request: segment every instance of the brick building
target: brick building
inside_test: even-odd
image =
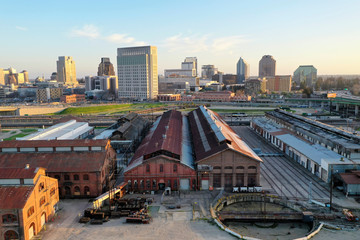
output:
[[[99,195],[108,188],[109,184],[112,184],[116,168],[115,165],[116,153],[111,147],[109,140],[100,140],[78,139],[76,140],[48,140],[16,141],[8,141],[0,142],[0,166],[5,167],[22,167],[26,165],[43,167],[47,169],[48,176],[57,178],[59,183],[59,193],[60,197],[94,197]]]
[[[47,221],[54,215],[57,204],[59,200],[58,189],[58,182],[56,179],[46,176],[45,168],[33,168],[28,167],[24,168],[0,168],[0,240],[9,240],[15,239],[26,240],[30,239],[39,232]]]
[[[189,119],[195,155],[195,163],[197,164],[198,176],[198,184],[202,189],[221,188],[230,189],[236,186],[260,186],[260,164],[262,161],[252,150],[227,124],[218,114],[202,106],[197,109],[189,113]]]
[[[60,101],[65,103],[69,103],[84,102],[85,100],[85,94],[72,94],[70,95],[64,95],[60,97]]]
[[[135,191],[145,191],[162,190],[166,187],[176,190],[180,189],[185,190],[195,189],[196,185],[196,174],[193,160],[191,140],[190,136],[188,119],[179,112],[174,110],[171,110],[166,112],[160,117],[156,121],[148,134],[142,142],[128,166],[125,170],[125,181],[127,181],[129,188]]]

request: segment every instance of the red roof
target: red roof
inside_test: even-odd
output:
[[[5,186],[0,186],[0,209],[22,209],[25,205],[29,197],[32,192],[34,187],[32,186],[9,186],[3,187]]]
[[[193,138],[194,148],[196,157],[196,161],[201,161],[201,160],[226,149],[232,149],[257,161],[262,161],[252,150],[231,128],[218,114],[208,109],[205,110],[211,115],[212,120],[220,130],[222,135],[225,137],[226,141],[219,142],[217,137],[206,118],[202,112],[200,108],[199,108],[189,113],[189,118],[191,130]],[[204,143],[206,140],[210,149],[205,150]],[[199,120],[200,121],[195,121],[195,113]],[[202,129],[203,134],[200,133],[201,129]],[[199,122],[200,126],[197,126]]]
[[[25,164],[23,168],[0,168],[0,179],[20,179],[18,178],[30,179],[34,178],[37,172],[37,168],[31,168],[25,169]]]
[[[180,156],[181,155],[182,129],[182,116],[180,112],[173,110],[171,110],[166,112],[162,115],[160,120],[154,131],[150,131],[136,151],[135,156],[131,159],[135,160],[141,157],[158,151],[163,150],[173,153]]]
[[[360,173],[359,171],[353,171],[355,172],[347,173],[340,173],[340,175],[343,180],[346,184],[360,184],[360,177],[359,173]]]
[[[48,173],[55,172],[98,172],[103,166],[106,158],[107,152],[93,152],[51,152],[47,153],[43,152],[35,153],[0,153],[0,166],[12,168],[19,168],[23,167],[27,164],[31,166],[41,167],[45,168]]]
[[[67,147],[71,146],[75,147],[79,146],[83,147],[92,146],[106,146],[109,140],[105,140],[99,139],[100,140],[84,139],[78,139],[74,140],[22,140],[18,140],[6,141],[0,142],[0,148],[14,148],[21,147],[25,148],[36,147]]]

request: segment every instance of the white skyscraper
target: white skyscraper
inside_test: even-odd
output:
[[[118,84],[119,92],[118,97],[121,98],[144,99],[151,99],[155,98],[158,94],[158,75],[157,52],[157,48],[154,46],[145,46],[139,47],[118,48],[117,51]]]
[[[60,56],[58,61],[57,62],[57,80],[58,82],[62,82],[65,85],[77,85],[78,83],[76,79],[76,72],[75,63],[71,56]]]

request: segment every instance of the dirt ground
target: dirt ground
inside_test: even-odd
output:
[[[174,240],[178,239],[185,240],[192,239],[197,240],[220,239],[218,240],[236,239],[235,237],[221,230],[215,225],[204,219],[192,221],[192,207],[186,206],[178,210],[169,210],[160,203],[160,201],[156,201],[153,205],[154,212],[152,212],[153,220],[150,224],[145,225],[131,224],[125,223],[125,218],[113,219],[101,225],[79,224],[78,220],[84,209],[91,206],[86,198],[85,200],[62,200],[60,204],[61,209],[53,221],[49,221],[43,231],[33,239],[53,240],[95,239],[110,240],[114,239],[145,240],[166,240],[170,239]],[[360,231],[337,231],[324,229],[312,239],[319,240],[337,239],[348,240],[358,239]],[[278,234],[276,228],[271,230],[256,227],[256,232],[253,236],[263,237],[263,239],[277,239],[272,236]],[[278,228],[284,230],[284,234],[280,239],[293,239],[294,234],[286,236],[285,231],[290,226],[286,225]],[[186,201],[191,201],[201,203],[197,196],[189,196]],[[251,228],[247,228],[247,233],[251,233]],[[269,236],[268,238],[262,236]]]

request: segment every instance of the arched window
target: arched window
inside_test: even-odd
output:
[[[173,167],[173,172],[177,172],[177,164],[174,164]]]
[[[146,164],[146,172],[149,173],[150,173],[150,165],[148,164]]]
[[[244,169],[244,167],[242,166],[237,166],[236,169]]]
[[[146,188],[149,189],[151,188],[151,184],[150,180],[146,180]]]
[[[153,189],[156,189],[157,188],[156,184],[156,180],[154,178],[153,180],[153,184],[152,182],[153,185]]]
[[[128,188],[131,189],[132,188],[132,184],[131,180],[128,180]]]
[[[45,203],[45,196],[41,197],[41,198],[39,202],[40,207],[44,205]]]
[[[137,189],[138,188],[138,184],[137,180],[134,180],[134,189]]]
[[[74,180],[79,180],[79,175],[75,174],[74,176]]]
[[[71,188],[69,186],[65,186],[65,195],[71,195]]]
[[[84,189],[84,194],[88,196],[89,194],[90,196],[90,188],[87,186],[85,186]]]
[[[70,180],[70,176],[68,175],[64,175],[64,180]]]
[[[256,169],[256,166],[249,166],[248,169]]]
[[[164,168],[163,170],[163,164],[160,164],[160,172],[163,172]]]
[[[140,188],[143,189],[144,189],[144,180],[140,180]]]
[[[219,166],[214,166],[213,169],[216,169],[221,170],[221,167]]]
[[[18,234],[14,231],[13,230],[9,230],[5,232],[4,235],[4,239],[6,240],[10,240],[19,239],[19,238]]]
[[[40,183],[38,189],[39,187],[39,192],[43,190],[44,188],[44,182],[42,182]]]
[[[32,206],[28,209],[27,213],[27,216],[30,217],[34,212],[34,206]]]
[[[52,188],[51,188],[50,192],[50,196],[53,196],[55,193],[55,187],[54,187]]]
[[[55,178],[59,181],[61,179],[60,175],[55,175]]]
[[[12,223],[17,222],[17,218],[16,215],[12,214],[6,214],[2,216],[2,221],[4,224],[8,223]]]
[[[224,170],[225,169],[233,169],[233,167],[231,166],[225,166]]]
[[[89,175],[88,174],[84,174],[83,176],[83,180],[89,180]]]
[[[79,186],[75,186],[74,188],[74,192],[76,195],[76,193],[80,195],[80,187]]]

